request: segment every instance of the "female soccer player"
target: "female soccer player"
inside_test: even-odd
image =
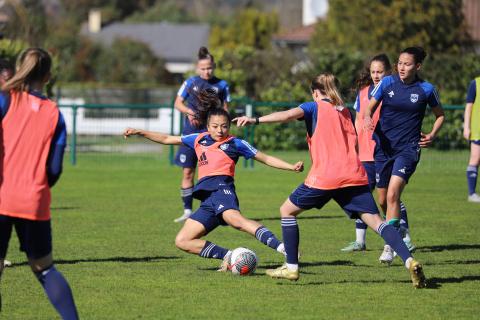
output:
[[[65,122],[55,103],[42,95],[44,85],[50,80],[51,56],[41,48],[30,48],[21,53],[18,59],[16,74],[1,88],[6,92],[0,94],[0,108],[2,123],[2,132],[0,152],[2,165],[1,172],[2,182],[0,186],[0,275],[3,268],[3,261],[6,254],[13,226],[15,227],[22,251],[26,253],[30,267],[42,285],[50,301],[63,319],[78,319],[77,312],[71,290],[67,282],[53,264],[50,205],[50,188],[54,186],[61,174],[64,149],[66,144],[66,133]]]
[[[276,278],[282,278],[290,280],[299,280],[298,259],[299,230],[296,218],[302,211],[314,208],[322,208],[329,200],[334,199],[352,219],[360,218],[370,227],[381,235],[385,242],[392,246],[405,263],[405,265],[410,272],[413,285],[418,288],[425,287],[425,279],[421,264],[414,260],[397,231],[391,226],[382,221],[368,185],[368,180],[365,170],[358,157],[356,149],[356,142],[357,138],[353,122],[349,110],[343,106],[343,101],[337,89],[335,76],[329,74],[321,74],[312,81],[310,88],[314,101],[301,104],[299,107],[285,111],[273,113],[259,118],[240,117],[235,119],[239,126],[257,123],[287,122],[301,119],[305,120],[307,131],[307,138],[312,164],[310,171],[306,179],[290,196],[280,207],[282,230],[287,260],[286,264],[276,269],[267,270],[267,275]]]
[[[384,77],[391,74],[391,65],[388,57],[384,54],[380,54],[373,57],[360,76],[357,82],[358,93],[354,107],[356,111],[355,126],[357,132],[358,138],[359,158],[367,173],[370,189],[372,192],[376,185],[376,176],[374,158],[375,141],[373,139],[373,130],[367,131],[363,130],[363,111],[370,99],[372,90],[380,81]],[[356,240],[341,250],[345,252],[361,251],[366,249],[365,241],[367,225],[360,219],[356,219]],[[411,242],[408,227],[408,222],[407,213],[405,205],[400,202],[401,214],[400,225],[403,231],[405,243],[411,252],[415,251],[415,247]],[[379,197],[379,204],[385,214],[386,212],[386,201],[385,197]],[[378,120],[380,105],[373,115],[374,125]]]
[[[226,81],[219,79],[214,76],[215,64],[214,58],[205,47],[201,47],[198,52],[197,75],[190,78],[185,81],[179,90],[175,102],[175,108],[186,116],[183,126],[182,136],[206,131],[205,126],[201,124],[198,118],[198,106],[197,93],[205,89],[212,89],[221,101],[224,109],[227,110],[227,104],[230,100],[229,88]],[[184,209],[183,215],[173,221],[177,222],[181,222],[188,218],[192,213],[193,191],[195,171],[197,160],[195,153],[191,148],[181,145],[176,155],[175,160],[175,164],[183,168],[183,176],[181,184],[181,193]]]
[[[468,90],[464,118],[464,136],[470,143],[470,157],[467,169],[468,197],[468,201],[476,203],[480,203],[480,196],[475,192],[480,161],[480,98],[477,97],[477,92],[480,92],[480,77],[478,77],[471,81]]]
[[[364,129],[369,130],[375,129],[374,137],[376,142],[375,161],[379,199],[386,199],[387,207],[387,223],[398,229],[400,217],[400,197],[409,179],[415,170],[420,158],[420,148],[425,148],[431,145],[444,121],[444,113],[437,92],[433,85],[419,78],[418,72],[427,53],[421,47],[408,47],[401,52],[397,64],[398,74],[385,77],[373,90],[371,99],[364,112]],[[427,105],[429,105],[436,118],[431,132],[426,134],[420,132]],[[394,253],[391,247],[386,245],[379,261],[389,263],[393,260]],[[371,115],[382,101],[379,120],[375,127]]]
[[[125,130],[124,136],[139,135],[158,143],[170,145],[178,145],[182,144],[194,150],[198,159],[199,173],[198,182],[195,186],[193,196],[201,201],[200,207],[186,220],[184,225],[177,235],[175,242],[177,247],[182,250],[206,258],[223,259],[222,265],[219,271],[227,271],[230,259],[231,251],[200,238],[206,235],[220,225],[228,225],[255,236],[259,241],[284,254],[284,246],[271,231],[257,222],[246,218],[241,214],[234,184],[235,165],[241,155],[248,159],[252,158],[274,168],[299,172],[303,171],[303,162],[300,161],[294,164],[289,164],[281,160],[258,151],[245,141],[229,135],[231,121],[228,112],[221,108],[214,108],[209,111],[206,121],[207,125],[207,132],[190,134],[186,136],[174,136],[142,130],[129,128]]]

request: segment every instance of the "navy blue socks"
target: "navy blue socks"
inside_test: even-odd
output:
[[[287,218],[282,218],[281,220],[282,232],[285,249],[287,256],[287,264],[298,264],[298,258],[299,236],[299,230],[296,218],[294,217],[289,217]]]
[[[393,225],[385,223],[382,223],[379,227],[377,231],[384,240],[386,244],[388,244],[397,254],[405,262],[408,258],[412,257],[412,256],[402,239],[399,233]]]
[[[204,248],[200,251],[199,256],[206,258],[221,259],[223,259],[228,252],[229,250],[216,245],[216,244],[206,241]]]
[[[264,226],[262,226],[257,229],[255,233],[255,237],[264,244],[270,247],[271,248],[276,250],[281,243],[271,231]]]
[[[469,195],[471,195],[475,193],[476,186],[478,173],[478,166],[474,166],[470,165],[467,167],[466,176],[467,174],[468,191]]]
[[[61,273],[57,271],[53,265],[41,272],[35,273],[39,281],[42,285],[50,301],[63,319],[78,319],[78,315],[71,290],[67,282]]]
[[[184,209],[192,209],[193,197],[193,187],[189,187],[191,188],[181,188],[181,195],[184,206]]]

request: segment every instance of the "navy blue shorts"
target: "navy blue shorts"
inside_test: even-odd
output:
[[[302,209],[307,210],[313,208],[321,209],[326,203],[332,199],[336,201],[345,212],[351,219],[360,219],[360,214],[364,213],[379,214],[379,212],[374,199],[369,189],[369,185],[347,187],[337,189],[327,190],[311,188],[302,183],[297,189],[295,189],[289,197],[289,199],[293,204]]]
[[[224,189],[220,189],[211,192],[211,193],[206,199],[201,202],[200,207],[189,217],[192,219],[201,223],[205,228],[208,233],[220,225],[227,225],[222,216],[224,211],[231,209],[240,211],[238,198],[235,191],[235,187],[233,185]]]
[[[387,156],[382,151],[377,149],[375,153],[376,180],[377,188],[387,188],[390,180],[391,176],[400,176],[407,184],[409,179],[415,171],[420,158],[420,147],[411,145],[394,156]]]
[[[470,142],[476,145],[480,145],[480,140],[470,140]]]
[[[197,157],[195,152],[192,148],[182,145],[181,145],[178,150],[175,157],[175,164],[178,166],[185,168],[196,168],[197,164]]]
[[[51,224],[50,220],[46,221],[36,221],[0,215],[0,258],[5,258],[7,252],[8,246],[12,231],[14,225],[20,244],[20,250],[26,253],[27,257],[33,259],[38,259],[46,256],[52,252],[52,245]]]
[[[370,191],[372,191],[375,189],[376,183],[376,173],[375,162],[373,161],[366,161],[362,162],[362,164],[365,169],[367,174]]]

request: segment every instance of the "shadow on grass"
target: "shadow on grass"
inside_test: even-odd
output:
[[[71,210],[80,209],[80,207],[76,206],[60,206],[58,207],[52,207],[51,210],[56,211],[60,211]]]
[[[456,277],[438,278],[440,277],[427,278],[427,289],[437,289],[441,287],[443,283],[460,283],[472,281],[480,281],[480,276],[463,276],[461,277]]]
[[[306,215],[304,216],[299,216],[298,215],[297,220],[303,220],[322,219],[343,219],[346,217],[341,215],[331,216],[321,216],[317,215],[313,216]],[[257,218],[248,218],[255,221],[280,221],[281,219],[281,217],[279,216],[277,217]]]
[[[461,250],[476,249],[480,249],[480,244],[450,244],[446,245],[427,246],[423,246],[417,247],[417,250],[423,252],[437,252],[448,251]]]
[[[62,259],[54,260],[54,264],[58,265],[67,264],[88,263],[109,262],[132,263],[142,262],[140,263],[149,262],[154,262],[162,260],[168,260],[181,259],[180,257],[172,256],[154,256],[152,257],[121,257],[99,258],[76,259],[72,260],[64,260]],[[24,266],[29,264],[26,260],[25,262],[13,263],[11,267]]]

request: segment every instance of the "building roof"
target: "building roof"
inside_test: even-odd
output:
[[[145,43],[149,46],[154,54],[162,58],[168,62],[191,62],[196,60],[196,55],[200,46],[207,46],[210,29],[207,24],[175,24],[163,22],[159,23],[115,23],[105,26],[97,33],[88,32],[87,25],[83,25],[81,33],[97,41],[110,46],[116,38],[127,38]]]
[[[274,35],[273,40],[276,42],[283,42],[303,44],[308,44],[315,31],[316,24],[309,24],[311,25],[303,26],[298,28]]]

